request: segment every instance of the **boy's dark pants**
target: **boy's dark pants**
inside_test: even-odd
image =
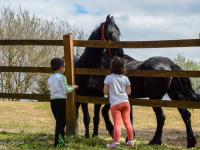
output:
[[[51,109],[53,113],[54,117],[56,121],[55,133],[55,137],[54,146],[57,146],[59,141],[59,136],[60,136],[64,139],[65,132],[64,131],[66,123],[66,99],[52,99],[51,102]]]

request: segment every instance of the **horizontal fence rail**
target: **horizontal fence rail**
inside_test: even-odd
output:
[[[181,47],[193,47],[200,46],[200,39],[184,39],[180,40],[171,40],[151,41],[120,41],[118,42],[112,41],[88,40],[73,40],[73,42],[74,46],[81,47],[85,47],[104,48],[154,48]],[[6,40],[0,40],[0,45],[6,46],[13,45],[32,45],[45,46],[43,45],[50,46],[63,46],[63,40],[36,40],[32,39],[28,40],[18,40],[14,39],[12,40],[8,40],[4,39]]]
[[[63,45],[63,40],[35,40],[29,39],[31,40],[0,40],[0,45],[6,46],[15,45],[32,45],[43,46],[47,45],[45,46],[63,46],[64,44]]]
[[[130,72],[128,71],[126,75],[128,76],[143,77],[200,77],[200,71],[166,71],[150,70],[135,70]],[[75,74],[78,75],[106,75],[110,73],[110,71],[108,70],[94,69],[84,68],[75,68]]]
[[[0,66],[0,72],[24,72],[28,73],[26,72],[35,73],[51,73],[53,72],[51,68],[49,67],[27,67],[13,66]]]
[[[129,72],[129,70],[126,75],[132,77],[130,76],[141,77],[200,77],[200,71],[169,71],[147,70],[137,70]],[[1,66],[0,68],[0,72],[22,72],[39,73],[51,73],[53,72],[50,67],[31,67],[7,66]],[[110,74],[110,71],[108,70],[95,69],[87,68],[75,68],[75,74],[78,75],[106,75]]]
[[[166,107],[183,108],[191,108],[200,109],[200,103],[198,102],[193,102],[186,100],[178,101],[157,100],[153,99],[149,100],[141,99],[132,99],[132,97],[129,101],[133,104],[131,105],[143,106],[158,107]],[[35,99],[43,101],[49,101],[50,99],[51,98],[47,95],[35,94],[27,94],[9,93],[0,93],[0,98],[20,99]],[[83,103],[89,103],[104,104],[108,104],[109,102],[107,98],[98,97],[82,96],[78,96],[77,94],[76,98],[76,102]]]
[[[37,94],[27,94],[13,93],[0,93],[0,98],[15,99],[35,99],[45,101],[49,101],[50,99],[51,98],[47,95]]]
[[[186,100],[177,101],[179,100],[172,101],[166,100],[157,100],[153,99],[149,100],[141,99],[136,99],[130,98],[129,100],[133,105],[144,106],[159,107],[157,106],[163,107],[167,107],[184,108],[195,108],[199,109],[200,107],[200,103],[198,102],[193,102]],[[108,99],[106,98],[95,97],[83,96],[76,96],[78,102],[87,103],[93,103],[102,104],[106,104],[108,103]]]
[[[74,40],[74,46],[84,47],[88,47],[105,48],[165,48],[170,47],[193,47],[200,46],[200,39],[185,39],[181,40],[170,40],[152,41],[122,41],[118,42],[114,41],[99,41],[95,40],[91,41],[78,40]]]

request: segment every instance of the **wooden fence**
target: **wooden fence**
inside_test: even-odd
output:
[[[174,40],[152,41],[123,41],[119,42],[103,41],[95,41],[73,40],[70,34],[63,36],[63,40],[0,40],[0,45],[4,46],[19,45],[27,45],[50,46],[64,46],[64,55],[66,66],[66,75],[68,79],[69,84],[75,84],[75,74],[84,75],[105,75],[109,73],[109,70],[104,70],[84,68],[85,69],[78,68],[74,68],[74,59],[73,55],[75,46],[80,47],[115,48],[160,48],[183,47],[195,47],[200,46],[200,39],[194,39]],[[75,104],[76,102],[91,103],[96,103],[103,104],[108,103],[108,99],[104,98],[93,97],[83,96],[76,96],[75,93],[71,93],[68,97],[67,106],[67,134],[76,134],[76,117]],[[127,76],[162,77],[200,77],[200,71],[161,71],[139,70],[141,71],[128,72]],[[129,100],[135,105],[146,106],[158,106],[167,107],[190,108],[195,108],[200,109],[200,103],[194,102],[190,102],[186,100],[184,101],[164,101],[152,100],[134,99]],[[23,72],[46,73],[53,73],[49,67],[28,67],[0,66],[0,72]],[[0,93],[0,98],[5,98],[28,99],[49,99],[48,95],[31,94],[13,93]]]

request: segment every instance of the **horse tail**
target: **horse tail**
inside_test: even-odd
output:
[[[200,95],[196,93],[195,92],[192,87],[192,85],[190,79],[187,77],[173,77],[171,84],[168,91],[168,94],[170,98],[177,100],[185,99],[191,101],[200,101]],[[174,71],[183,71],[183,69],[182,68],[175,64],[173,64],[172,69]]]

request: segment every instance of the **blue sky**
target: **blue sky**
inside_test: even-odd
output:
[[[59,18],[68,22],[73,26],[74,25],[80,27],[88,36],[94,28],[102,22],[103,22],[108,14],[113,16],[122,33],[121,40],[132,41],[160,40],[183,39],[192,39],[199,38],[200,28],[200,0],[130,0],[100,0],[96,1],[92,0],[0,0],[0,7],[10,7],[17,10],[21,7],[40,17],[47,19]],[[199,46],[196,48],[180,48],[158,49],[126,49],[126,53],[138,60],[144,60],[153,56],[164,56],[172,58],[176,57],[179,53],[188,58],[199,62],[200,52]]]

